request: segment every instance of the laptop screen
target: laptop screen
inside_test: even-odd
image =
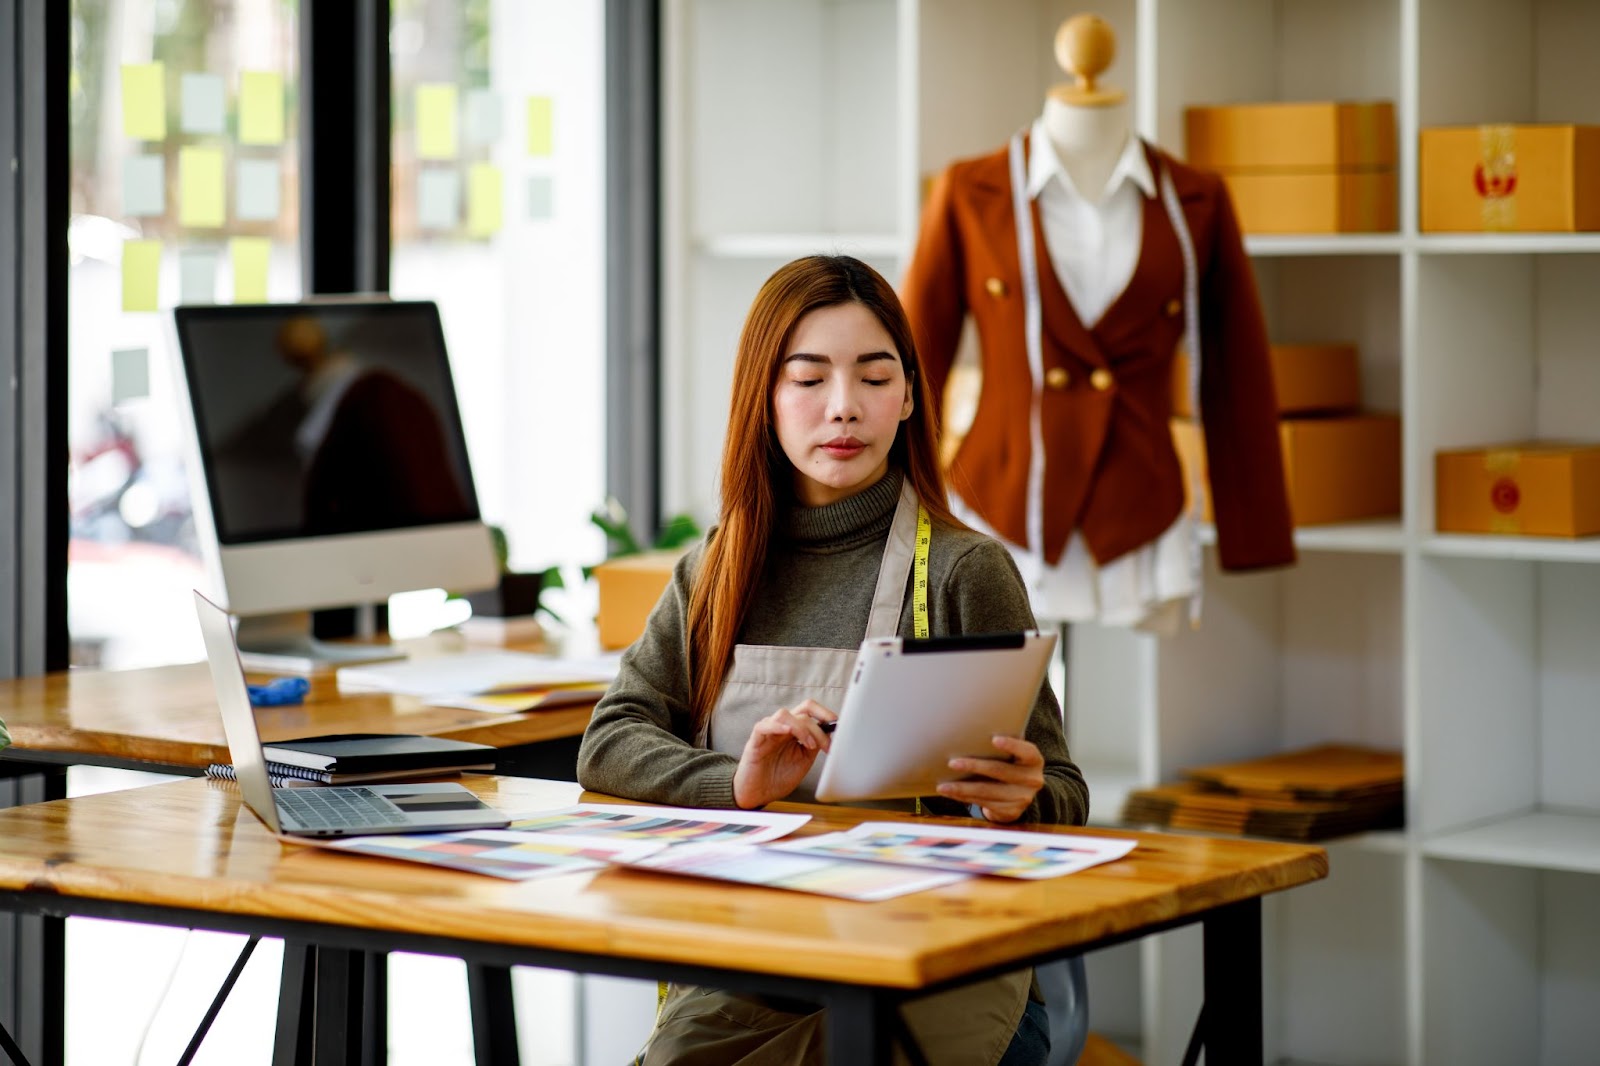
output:
[[[282,831],[276,809],[262,745],[228,613],[195,590],[197,612],[237,782],[247,805],[275,834]]]

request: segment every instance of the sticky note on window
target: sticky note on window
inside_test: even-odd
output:
[[[136,239],[124,241],[122,252],[121,272],[122,278],[122,310],[131,312],[156,311],[158,307],[159,276],[162,242],[158,240]]]
[[[229,246],[233,275],[233,302],[238,303],[261,303],[267,301],[267,283],[271,242],[268,238],[240,237],[231,239]]]
[[[283,78],[279,73],[266,71],[243,71],[240,75],[239,105],[239,142],[246,145],[277,145],[283,143],[285,114]]]
[[[130,400],[146,398],[149,394],[148,351],[143,348],[115,350],[111,353],[111,389],[113,406]]]
[[[437,160],[454,159],[458,155],[457,126],[457,106],[458,92],[455,85],[442,83],[420,84],[415,91],[417,153],[420,158]]]
[[[551,155],[553,150],[553,99],[546,96],[529,97],[527,115],[527,133],[528,155],[540,157]]]
[[[472,166],[469,172],[468,218],[467,226],[469,235],[475,237],[488,237],[499,231],[502,225],[503,211],[503,184],[501,170],[492,164],[480,163]]]
[[[435,229],[453,229],[459,224],[461,191],[459,174],[453,170],[433,168],[421,170],[418,179],[418,223],[422,228]]]
[[[205,305],[214,304],[218,256],[216,252],[208,249],[182,249],[179,254],[180,303],[187,305]]]
[[[276,159],[243,159],[237,162],[235,190],[236,216],[240,221],[272,221],[279,217],[281,210],[281,167]]]
[[[223,226],[225,219],[225,186],[223,153],[221,149],[201,146],[185,146],[180,151],[179,163],[180,211],[180,223],[185,226],[214,228]]]
[[[124,215],[130,217],[150,217],[165,214],[165,182],[164,159],[161,155],[131,155],[123,160],[122,189],[122,207]]]
[[[221,134],[225,132],[225,83],[219,75],[189,73],[183,75],[181,81],[181,128],[183,132],[195,134]]]
[[[535,175],[528,180],[528,216],[530,220],[547,220],[553,217],[553,179],[546,175]]]
[[[121,69],[122,117],[124,136],[136,140],[163,140],[166,135],[164,68],[161,63],[123,65]]]
[[[467,91],[463,111],[464,139],[467,144],[475,146],[490,146],[499,139],[502,129],[500,98],[496,93],[481,89]]]

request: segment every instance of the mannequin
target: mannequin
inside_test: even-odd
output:
[[[1057,84],[1047,93],[1040,118],[1046,134],[1078,192],[1092,201],[1099,201],[1130,135],[1126,97],[1120,90],[1098,86],[1098,78],[1114,57],[1114,35],[1109,25],[1095,15],[1083,14],[1067,19],[1058,30],[1055,41],[1055,55],[1062,68],[1076,76],[1075,82]]]
[[[1204,427],[1221,566],[1229,571],[1283,565],[1294,558],[1265,328],[1248,259],[1224,184],[1131,135],[1125,94],[1098,81],[1115,53],[1114,34],[1102,19],[1082,14],[1066,21],[1056,35],[1056,56],[1073,80],[1050,88],[1038,119],[997,152],[951,164],[934,182],[902,293],[930,384],[941,393],[967,316],[978,334],[982,384],[973,421],[950,462],[949,481],[962,518],[1009,543],[1043,620],[1173,628],[1174,608],[1197,603],[1200,573],[1197,521],[1184,514],[1185,483],[1169,436],[1171,360],[1180,343],[1198,353],[1194,386]]]

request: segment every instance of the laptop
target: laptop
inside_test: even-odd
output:
[[[277,835],[319,837],[430,832],[506,827],[511,817],[483,803],[471,791],[456,783],[427,783],[276,789],[272,787],[228,612],[195,591],[196,607],[235,774],[246,805]]]

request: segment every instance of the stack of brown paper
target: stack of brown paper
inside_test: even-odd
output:
[[[1185,780],[1131,792],[1123,810],[1123,821],[1218,833],[1274,837],[1302,841],[1403,825],[1403,759],[1399,753],[1348,745],[1329,744],[1243,762],[1194,767],[1184,771]]]

